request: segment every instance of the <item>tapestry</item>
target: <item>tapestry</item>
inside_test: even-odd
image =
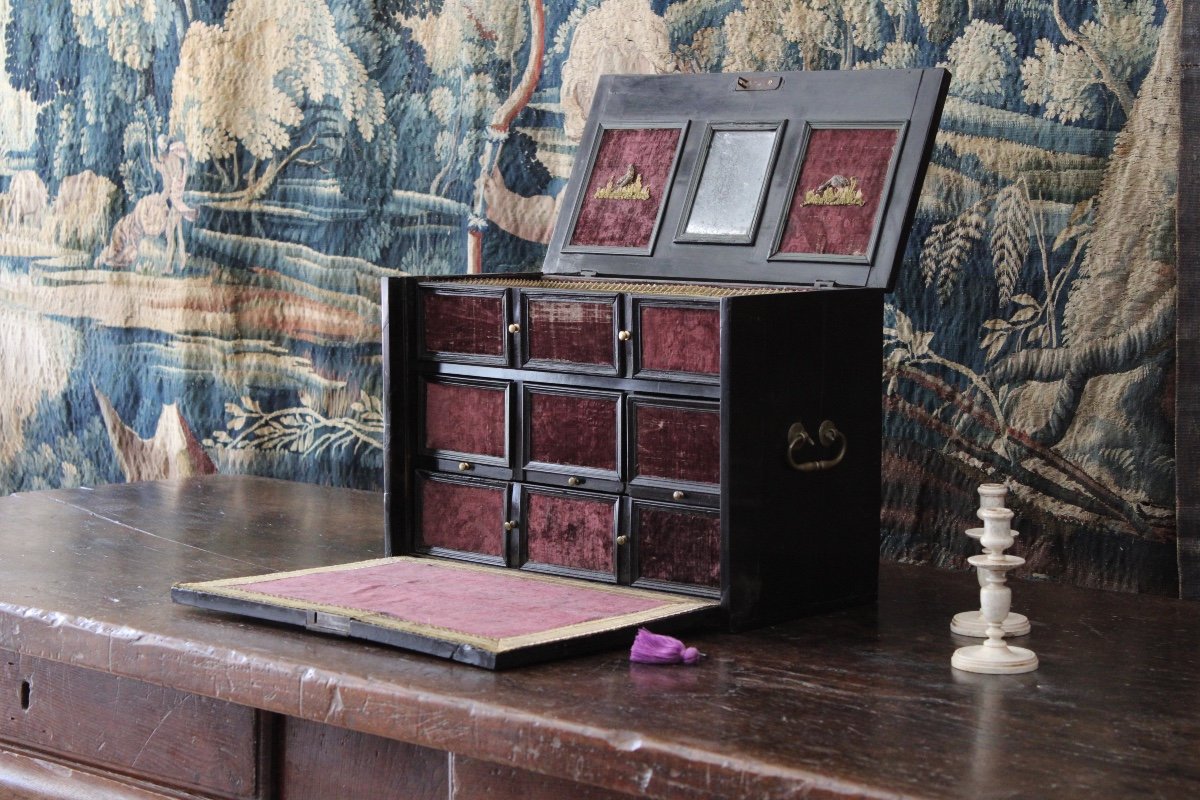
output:
[[[883,552],[890,559],[963,567],[979,482],[1006,482],[1031,574],[1090,586],[1175,593],[1174,388],[1176,155],[1179,138],[1180,0],[154,0],[0,0],[0,493],[219,472],[243,473],[366,488],[383,483],[379,277],[538,269],[599,74],[947,66],[954,76],[897,291],[886,299],[880,397],[885,414]]]

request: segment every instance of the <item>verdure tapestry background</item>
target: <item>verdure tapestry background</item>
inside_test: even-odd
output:
[[[885,411],[885,556],[961,567],[978,482],[1008,481],[1032,573],[1088,585],[1175,594],[1174,388],[1176,156],[1179,138],[1180,0],[562,0],[0,0],[0,189],[0,493],[222,471],[376,488],[382,481],[378,278],[397,273],[501,272],[538,267],[599,73],[889,68],[945,65],[955,74],[898,290],[887,302],[880,394]]]

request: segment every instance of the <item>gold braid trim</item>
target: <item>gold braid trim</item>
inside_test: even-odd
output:
[[[504,637],[484,637],[437,625],[415,622],[390,615],[354,607],[318,603],[237,588],[242,585],[314,574],[359,569],[404,561],[413,561],[443,569],[494,573],[499,568],[404,556],[369,560],[331,566],[202,582],[176,584],[177,588],[278,607],[340,615],[365,624],[470,646],[493,653],[501,653],[534,645],[545,644],[668,618],[700,609],[716,607],[717,601],[677,596],[667,593],[582,581],[569,578],[520,572],[506,573],[512,580],[523,580],[582,588],[620,596],[652,599],[661,603],[659,607],[559,627],[520,636]]]
[[[635,293],[672,296],[727,297],[788,293],[807,290],[807,287],[726,286],[718,285],[623,281],[582,280],[571,280],[548,278],[541,279],[469,276],[460,278],[448,276],[431,279],[431,283],[451,282],[460,284],[507,287]]]

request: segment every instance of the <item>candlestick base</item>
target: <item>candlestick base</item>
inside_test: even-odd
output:
[[[951,631],[956,634],[976,638],[986,638],[988,623],[983,618],[980,610],[961,612],[953,617],[950,627]],[[1017,637],[1029,634],[1031,629],[1030,622],[1026,616],[1016,613],[1009,613],[1001,624],[1005,637]]]
[[[960,648],[953,654],[951,663],[952,667],[963,671],[988,674],[1017,674],[1035,671],[1039,665],[1037,655],[1029,649],[1006,645],[1000,647],[990,646],[985,644]]]

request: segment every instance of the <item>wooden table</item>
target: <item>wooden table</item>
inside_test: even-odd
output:
[[[614,652],[499,673],[171,604],[171,583],[329,564],[381,555],[382,495],[246,477],[215,477],[16,495],[0,501],[0,791],[10,797],[560,798],[1014,797],[1199,797],[1200,793],[1200,604],[1015,581],[1015,606],[1034,621],[1027,644],[1041,656],[1042,668],[1025,676],[974,676],[951,670],[948,619],[977,600],[973,575],[884,564],[879,604],[738,635],[708,633],[688,638],[710,656],[698,667],[641,667]]]

